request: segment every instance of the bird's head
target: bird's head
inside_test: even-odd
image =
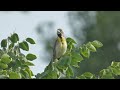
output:
[[[63,33],[62,29],[57,29],[57,33],[58,37],[62,38],[60,37],[64,36],[64,31]]]

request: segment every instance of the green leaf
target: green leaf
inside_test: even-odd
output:
[[[26,57],[25,56],[23,53],[19,53],[19,59],[22,60]]]
[[[21,69],[27,68],[30,66],[26,65],[23,64],[21,67],[23,68]]]
[[[71,38],[68,38],[66,39],[67,43],[67,50],[71,51],[75,46],[73,45],[77,43]]]
[[[57,71],[56,70],[52,71],[50,71],[48,70],[46,74],[47,75],[43,75],[45,76],[41,78],[44,79],[57,79],[58,78],[57,75]]]
[[[80,47],[80,53],[85,57],[89,58],[90,54],[90,51],[84,44],[83,47]]]
[[[29,51],[29,47],[27,42],[26,41],[22,41],[24,42],[19,43],[19,47],[24,50],[27,51]]]
[[[83,75],[79,75],[81,76],[77,76],[76,79],[85,79],[87,78]]]
[[[71,55],[71,65],[75,67],[79,67],[78,64],[80,62],[83,60],[83,57],[79,54],[75,52],[72,52]]]
[[[110,67],[111,70],[113,74],[118,75],[120,75],[120,68],[116,68]]]
[[[75,42],[76,41],[69,37],[67,38],[66,39],[66,40],[68,44],[71,43],[78,44]]]
[[[48,74],[50,71],[48,69],[47,71],[40,73],[42,74],[39,73],[35,76],[39,79],[40,79],[44,78],[47,74],[48,76]]]
[[[27,59],[31,61],[32,61],[37,58],[34,54],[32,54],[30,53],[26,55],[26,59]]]
[[[32,38],[28,38],[25,40],[31,44],[35,44],[35,42]]]
[[[9,55],[7,54],[3,54],[1,58],[1,62],[6,63],[4,64],[8,64],[13,60],[11,60]]]
[[[30,66],[34,66],[34,64],[30,62],[26,62],[23,64]]]
[[[17,43],[15,42],[19,41],[19,38],[17,33],[12,34],[14,35],[10,35],[12,36],[8,38],[10,39],[12,43]]]
[[[86,44],[87,47],[90,51],[95,52],[96,52],[96,48],[90,43],[92,42],[90,42]]]
[[[9,49],[10,49],[14,47],[14,43],[12,43],[9,45]]]
[[[4,53],[4,51],[0,49],[0,58]]]
[[[74,73],[71,66],[69,66],[66,72],[67,77],[75,76],[74,75]]]
[[[58,78],[57,71],[55,68],[54,70],[50,71],[52,70],[47,70],[41,73],[42,74],[38,73],[36,76],[36,78],[41,79],[57,79]]]
[[[62,70],[67,68],[68,65],[70,65],[70,61],[71,63],[70,58],[69,56],[65,56],[63,57],[56,63],[55,63],[58,69],[62,69]]]
[[[4,69],[8,68],[8,65],[1,62],[0,63],[0,68]]]
[[[105,75],[107,73],[106,69],[104,69],[100,71],[100,76]]]
[[[100,41],[96,40],[92,41],[94,42],[91,42],[93,46],[95,46],[97,48],[104,46],[103,45]]]
[[[1,42],[1,47],[7,47],[7,39],[3,39]]]
[[[0,70],[0,75],[7,75],[7,70]]]
[[[53,70],[56,64],[56,63],[49,62],[51,63],[47,64],[49,65],[45,67],[44,72],[48,70]]]
[[[16,58],[17,60],[16,54],[15,56],[14,52],[10,51],[9,53],[8,51],[8,54],[11,58],[15,60]]]
[[[2,74],[7,75],[7,70],[3,70],[2,73]]]
[[[94,75],[89,72],[85,72],[85,73],[81,75],[76,77],[76,79],[93,79]]]
[[[114,79],[114,78],[111,73],[104,75],[100,78],[103,79]]]
[[[14,72],[10,72],[9,74],[9,78],[12,79],[21,79],[21,77],[20,73]]]
[[[73,43],[69,43],[67,46],[67,50],[71,51],[74,47]]]
[[[79,54],[76,52],[72,52],[71,55],[72,53],[72,58],[76,59],[76,62],[81,62],[83,59],[83,57]]]
[[[22,62],[20,60],[16,59],[16,67],[21,67],[22,66]]]
[[[104,69],[100,71],[100,75],[99,73],[101,79],[114,79],[114,78],[111,71],[109,70],[111,69]]]
[[[115,67],[120,68],[120,62],[112,62],[111,65],[111,67]]]
[[[78,62],[76,62],[76,59],[72,59],[71,61],[71,65],[77,68],[79,68]]]
[[[22,70],[20,71],[22,78],[29,79],[29,74],[26,70]]]
[[[25,71],[27,71],[29,75],[29,77],[30,79],[33,75],[32,71],[28,68],[26,68]]]
[[[89,72],[85,72],[85,73],[81,75],[87,78],[88,79],[92,79],[96,77],[91,73]]]

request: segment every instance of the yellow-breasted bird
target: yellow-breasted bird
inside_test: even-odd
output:
[[[60,59],[62,55],[64,55],[67,49],[67,44],[66,39],[64,35],[64,31],[63,33],[62,29],[57,29],[57,36],[58,36],[55,42],[53,52],[53,63],[57,58],[59,60]]]

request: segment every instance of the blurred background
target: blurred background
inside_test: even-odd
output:
[[[108,67],[111,63],[113,61],[120,61],[120,54],[119,56],[120,50],[120,11],[0,11],[0,41],[5,38],[9,36],[14,32],[16,32],[19,36],[21,41],[28,37],[30,37],[34,39],[36,43],[35,45],[30,45],[30,49],[29,53],[34,53],[37,57],[38,58],[32,62],[36,65],[31,67],[32,70],[34,74],[40,73],[44,71],[44,69],[49,63],[51,59],[52,55],[53,46],[56,38],[57,37],[56,32],[58,28],[62,28],[65,33],[65,36],[73,38],[77,43],[77,46],[81,46],[80,45],[89,41],[98,40],[102,42],[104,46],[102,48],[98,49],[96,53],[91,53],[90,59],[86,60],[88,59],[83,60],[80,64],[80,68],[78,69],[74,69],[76,75],[79,75],[85,72],[90,72],[96,74],[102,69]],[[27,54],[29,52],[23,51],[24,54]]]

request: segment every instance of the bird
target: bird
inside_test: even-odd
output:
[[[67,44],[65,36],[63,30],[59,28],[58,30],[57,28],[57,38],[54,45],[53,52],[53,62],[57,61],[55,60],[57,59],[58,60],[66,53],[67,49]]]

